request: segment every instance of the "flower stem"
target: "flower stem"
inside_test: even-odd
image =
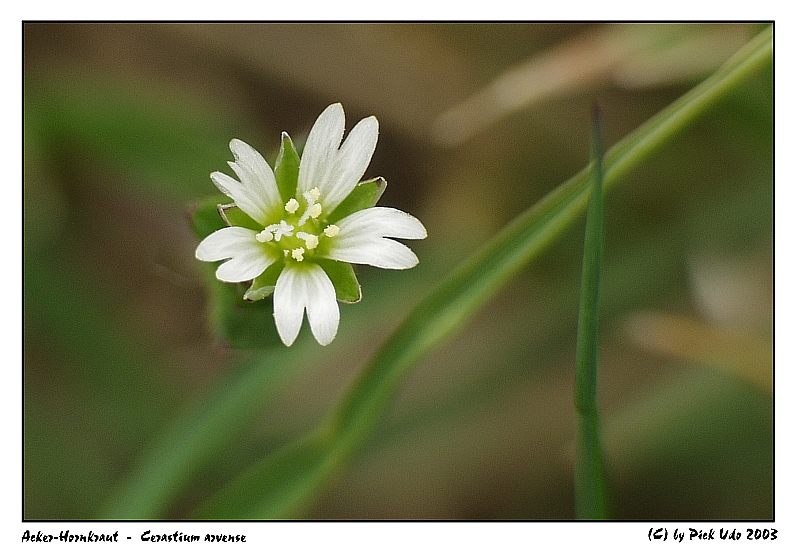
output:
[[[592,114],[592,156],[594,167],[593,181],[587,211],[578,322],[575,393],[575,405],[577,413],[577,452],[575,474],[575,495],[576,517],[583,519],[602,519],[607,517],[606,483],[600,441],[599,420],[596,397],[600,286],[603,239],[603,153],[602,130],[599,106],[595,105]]]

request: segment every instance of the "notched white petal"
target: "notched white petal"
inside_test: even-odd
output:
[[[227,227],[212,233],[200,242],[196,250],[195,255],[198,260],[211,262],[229,258],[249,253],[255,249],[258,249],[258,244],[255,238],[256,232],[252,230],[242,227]]]
[[[376,207],[358,211],[337,222],[338,232],[330,241],[325,257],[350,263],[365,264],[388,269],[408,269],[418,264],[418,258],[411,250],[402,244],[387,237],[406,239],[422,239],[427,237],[427,231],[418,219],[404,212],[392,208]]]
[[[353,127],[343,142],[345,118],[342,106],[338,103],[330,106],[323,111],[312,128],[301,158],[298,185],[299,194],[318,186],[321,192],[321,202],[323,209],[331,211],[349,195],[365,173],[374,152],[377,143],[379,128],[378,120],[373,115],[363,119]]]
[[[251,280],[263,273],[266,268],[274,262],[274,259],[265,254],[261,251],[253,251],[253,252],[238,255],[219,266],[215,275],[220,281],[233,283]]]
[[[315,265],[307,271],[308,298],[307,303],[307,314],[312,333],[319,344],[325,346],[331,343],[336,335],[340,318],[339,309],[336,298],[335,289],[330,279],[320,266]]]
[[[217,172],[211,173],[211,180],[221,192],[232,199],[238,207],[254,220],[263,224],[269,216],[271,208],[265,201],[263,195],[253,188],[244,185],[225,173]]]
[[[302,266],[286,266],[279,276],[274,293],[274,309],[277,330],[283,343],[289,347],[295,341],[301,327],[304,310],[307,314],[310,327],[315,338],[324,347],[334,339],[338,329],[339,319],[339,311],[334,286],[323,269],[314,263]]]
[[[297,268],[288,266],[281,271],[276,284],[273,298],[275,322],[278,333],[283,343],[287,346],[291,346],[298,336],[302,323],[303,313],[305,306],[305,290],[302,280],[297,273]]]
[[[327,209],[332,210],[350,194],[362,178],[371,160],[377,144],[379,129],[378,121],[373,115],[361,120],[349,133],[337,154],[334,164],[330,167],[330,176],[326,179],[321,181],[321,188],[323,196],[323,204]]]
[[[327,107],[316,120],[308,136],[301,158],[298,181],[298,194],[317,186],[328,177],[344,133],[345,117],[343,107],[339,102]]]
[[[417,265],[419,261],[414,252],[404,245],[394,240],[376,237],[369,237],[346,240],[338,240],[336,246],[330,249],[326,257],[336,260],[357,264],[364,264],[386,269],[402,270],[411,268]]]
[[[230,259],[218,267],[216,277],[220,280],[226,282],[238,282],[250,280],[261,274],[276,259],[263,251],[256,239],[256,232],[242,227],[226,227],[211,234],[201,241],[194,254],[198,260],[211,262],[226,259]]]
[[[273,171],[262,155],[250,145],[238,139],[232,139],[229,146],[236,160],[236,164],[241,165],[245,172],[244,176],[240,175],[241,181],[246,185],[251,185],[259,187],[269,198],[271,202],[279,201],[280,197]]]
[[[211,176],[212,180],[219,190],[234,200],[241,209],[256,221],[263,222],[272,213],[284,205],[281,201],[274,174],[265,159],[253,148],[241,140],[233,139],[230,143],[230,148],[236,161],[227,163],[239,179],[238,181],[226,174],[219,172],[214,172]]]
[[[418,219],[407,213],[393,208],[381,207],[375,207],[358,211],[344,218],[337,223],[340,229],[340,237],[344,238],[370,236],[391,237],[405,239],[423,239],[427,237],[427,231]]]

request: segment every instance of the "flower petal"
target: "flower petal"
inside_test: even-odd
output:
[[[344,241],[351,238],[375,237],[374,236],[408,239],[423,239],[427,237],[427,231],[420,221],[412,215],[396,209],[384,207],[374,207],[358,211],[340,220],[335,224],[341,229],[337,237]]]
[[[296,339],[302,324],[303,310],[307,309],[309,323],[314,337],[323,346],[329,344],[335,336],[338,329],[339,311],[333,285],[321,267],[315,264],[305,264],[303,265],[289,265],[284,268],[279,277],[274,291],[274,309],[277,331],[285,345],[290,346]]]
[[[308,320],[313,334],[320,345],[325,346],[331,343],[337,334],[340,316],[334,287],[330,279],[320,266],[314,264],[307,273],[307,285],[308,289],[307,310]]]
[[[323,111],[312,128],[301,158],[298,183],[298,195],[315,187],[320,188],[322,209],[330,212],[347,197],[362,177],[373,155],[378,137],[378,120],[373,116],[363,119],[352,129],[342,144],[345,121],[343,107],[338,103],[330,106]]]
[[[226,282],[237,282],[250,280],[261,274],[276,259],[267,254],[255,239],[256,232],[242,227],[227,227],[213,233],[200,242],[196,250],[195,255],[198,260],[211,262],[231,258],[217,268],[216,277],[220,280]]]
[[[252,187],[246,186],[228,175],[221,172],[212,172],[211,177],[212,181],[222,193],[233,199],[237,206],[255,221],[263,225],[267,225],[270,213],[273,209],[269,207],[260,193]]]
[[[241,282],[254,279],[266,270],[275,260],[259,249],[246,254],[240,254],[219,266],[216,273],[216,277],[223,282]]]
[[[281,208],[283,204],[272,169],[260,153],[246,143],[237,139],[232,139],[229,146],[235,158],[236,163],[229,163],[245,187],[251,188],[253,194],[260,197],[264,206],[270,209]]]
[[[378,237],[361,237],[347,240],[339,240],[327,253],[326,257],[335,260],[358,264],[364,264],[386,269],[406,269],[414,267],[419,261],[417,257],[409,248],[394,240]]]
[[[276,327],[282,342],[287,346],[291,346],[298,335],[302,324],[303,312],[305,305],[305,297],[304,282],[297,273],[297,268],[290,266],[286,266],[278,278],[274,293],[274,312]]]
[[[370,162],[377,144],[379,128],[377,119],[373,116],[361,120],[349,133],[337,154],[335,162],[331,169],[328,177],[320,184],[322,206],[325,210],[332,211],[351,193],[363,176]]]
[[[196,250],[195,255],[198,260],[211,262],[229,258],[248,253],[253,249],[258,248],[259,244],[255,238],[256,232],[252,230],[242,227],[227,227],[212,233],[200,242]]]
[[[392,208],[376,207],[358,211],[344,218],[336,223],[340,231],[329,243],[328,249],[324,256],[330,259],[352,263],[365,264],[391,269],[408,269],[418,264],[418,258],[409,248],[398,242],[382,237],[392,237],[408,239],[421,239],[427,237],[427,232],[419,220],[407,213]]]
[[[345,119],[343,107],[339,102],[329,106],[322,112],[315,122],[308,136],[301,158],[298,181],[298,195],[315,187],[322,189],[323,182],[328,178],[332,166],[335,161],[344,132]]]

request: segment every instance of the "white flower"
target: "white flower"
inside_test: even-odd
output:
[[[363,119],[352,129],[342,144],[345,121],[343,107],[337,103],[326,108],[316,121],[308,137],[299,167],[273,170],[259,153],[242,141],[234,139],[229,145],[236,161],[228,163],[240,181],[220,172],[211,173],[213,183],[259,226],[259,231],[250,226],[232,225],[208,235],[197,247],[196,258],[203,261],[227,260],[217,268],[216,278],[225,282],[254,281],[245,297],[256,300],[274,292],[274,313],[277,330],[284,344],[291,345],[298,335],[305,311],[313,335],[321,345],[328,345],[335,337],[339,322],[337,291],[341,283],[355,285],[360,298],[360,290],[349,266],[340,263],[363,264],[390,269],[409,269],[418,263],[417,257],[409,248],[391,238],[422,239],[428,236],[424,227],[414,216],[392,208],[372,207],[383,187],[381,178],[359,184],[372,156],[378,139],[378,122],[374,116]],[[375,184],[373,202],[365,202],[357,190],[370,183]],[[297,155],[286,134],[283,142],[289,154]],[[341,275],[329,271],[340,271],[342,266],[347,267]],[[276,172],[282,177],[276,181]]]

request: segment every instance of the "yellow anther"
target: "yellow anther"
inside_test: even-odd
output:
[[[303,192],[303,196],[308,204],[311,205],[315,203],[319,199],[320,193],[319,188],[315,187],[310,190]]]
[[[316,248],[319,244],[319,240],[318,236],[311,234],[307,234],[305,238],[306,249],[312,250]]]
[[[294,235],[299,239],[305,242],[307,249],[311,250],[317,247],[319,243],[319,237],[316,235],[302,231],[299,231]]]
[[[299,262],[303,261],[304,257],[303,255],[305,250],[303,249],[305,248],[296,248],[291,251],[291,254],[292,258]]]
[[[288,201],[287,201],[284,207],[286,211],[287,212],[291,214],[295,213],[299,208],[300,207],[299,202],[294,198],[292,198]]]
[[[337,226],[333,224],[331,224],[324,229],[324,234],[329,237],[334,237],[340,232],[340,228]]]
[[[307,207],[297,223],[297,226],[303,226],[309,218],[316,219],[322,214],[322,206],[317,201],[321,194],[318,188],[316,187],[303,193],[303,196],[307,203]]]
[[[274,237],[273,233],[270,231],[266,229],[257,234],[255,237],[258,242],[263,242],[261,243],[272,241]]]

